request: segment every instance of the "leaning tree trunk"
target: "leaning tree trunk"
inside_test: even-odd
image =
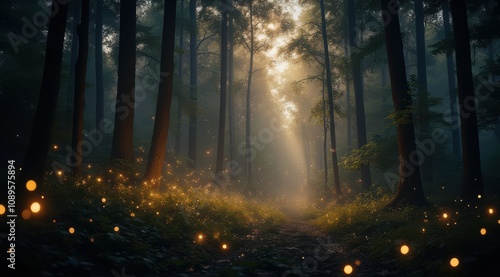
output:
[[[480,153],[476,108],[473,81],[471,57],[466,4],[466,0],[451,0],[450,6],[453,22],[458,85],[458,92],[460,112],[462,145],[463,171],[462,196],[466,202],[471,202],[483,193],[483,188],[481,168]]]
[[[427,85],[426,54],[424,16],[423,0],[414,0],[415,8],[416,36],[417,62],[417,75],[419,100],[417,104],[420,106],[418,110],[421,114],[420,131],[420,135],[424,138],[430,136],[429,107],[427,92],[428,94]],[[421,173],[422,181],[427,182],[433,181],[432,154],[428,154],[422,164]]]
[[[218,139],[217,154],[215,172],[216,176],[219,176],[225,172],[223,172],[224,152],[225,130],[226,105],[227,89],[227,77],[228,69],[227,71],[228,59],[228,14],[227,9],[224,9],[225,5],[223,5],[222,10],[221,31],[221,46],[220,44],[221,57],[220,70],[221,68],[220,83],[220,99],[219,120]],[[216,184],[220,187],[222,186],[219,183],[217,177]],[[223,4],[225,4],[227,3],[223,0]]]
[[[455,68],[453,58],[453,52],[451,48],[446,48],[447,72],[448,80],[449,98],[450,114],[452,133],[452,149],[453,153],[458,154],[460,153],[460,142],[459,131],[460,127],[458,123],[457,106],[457,95],[455,83]],[[443,5],[442,7],[444,27],[445,40],[451,40],[452,36],[450,23],[449,12],[449,6],[447,1],[443,1]]]
[[[123,159],[127,161],[132,161],[133,157],[133,130],[135,103],[135,73],[136,51],[136,1],[120,1],[120,25],[119,46],[118,69],[118,76],[117,93],[115,115],[115,126],[113,136],[111,154],[111,159]]]
[[[85,86],[87,66],[89,42],[89,24],[90,2],[89,0],[82,0],[81,21],[78,25],[77,30],[79,45],[78,57],[75,66],[75,82],[74,103],[72,131],[72,148],[74,152],[71,156],[72,168],[74,177],[80,177],[82,172],[82,160],[83,158],[82,153],[83,127],[85,96]]]
[[[103,34],[103,1],[96,1],[95,24],[95,52],[96,92],[96,129],[100,128],[100,124],[104,118],[104,94],[103,71],[103,52],[102,48]]]
[[[160,78],[165,78],[159,83],[155,120],[151,145],[144,180],[154,183],[161,178],[162,169],[165,157],[170,119],[170,115],[173,92],[174,53],[175,43],[176,1],[165,0],[161,51],[160,68]],[[166,73],[166,77],[162,77],[162,73]]]
[[[190,16],[190,85],[190,96],[191,104],[192,108],[189,115],[189,127],[188,150],[188,156],[189,160],[188,165],[192,168],[196,168],[197,160],[197,40],[196,5],[197,0],[190,0],[189,10]]]
[[[248,74],[247,84],[246,107],[246,125],[246,163],[247,185],[251,188],[252,167],[251,150],[251,104],[250,106],[251,98],[251,89],[253,73],[254,51],[254,40],[253,17],[253,0],[250,0],[249,4],[250,28],[250,48],[249,50],[250,54]]]
[[[354,0],[348,0],[349,28],[349,39],[351,50],[352,73],[356,107],[356,118],[358,149],[367,144],[366,125],[365,118],[363,77],[361,67],[361,58],[357,55],[353,55],[354,51],[357,47],[356,34],[356,26],[355,5]],[[361,176],[362,186],[366,189],[371,186],[371,179],[370,168],[368,164],[361,164]]]
[[[24,183],[28,180],[34,180],[42,189],[44,183],[42,178],[49,149],[54,122],[55,111],[59,93],[62,67],[62,62],[64,47],[64,38],[66,27],[68,4],[60,4],[57,0],[52,0],[52,11],[58,10],[49,22],[42,80],[38,105],[26,154],[22,167],[21,175],[18,182],[20,188],[17,192],[17,196],[19,200],[18,210],[22,210],[27,209],[33,200],[42,201],[40,197],[40,188],[30,193],[24,189]]]
[[[329,110],[330,130],[330,138],[331,146],[332,160],[334,183],[334,188],[336,196],[340,198],[341,194],[339,172],[337,158],[336,140],[335,131],[334,111],[333,98],[333,92],[331,72],[329,57],[328,41],[326,29],[326,24],[325,7],[324,0],[321,0],[320,5],[321,10],[322,30],[323,42],[325,59],[326,77],[328,97]]]
[[[389,208],[393,208],[402,204],[407,204],[419,206],[423,206],[427,205],[422,186],[420,171],[418,164],[410,164],[410,156],[416,152],[415,133],[412,115],[408,112],[405,119],[397,118],[397,130],[399,161],[399,180],[397,186],[397,191],[395,196],[388,205]],[[384,15],[391,18],[384,18],[386,21],[385,28],[385,38],[388,61],[392,95],[395,112],[407,112],[412,104],[412,99],[410,94],[409,94],[403,50],[403,46],[399,22],[398,9],[400,8],[396,6],[396,13],[389,13],[388,10],[394,9],[394,2],[390,0],[381,0],[381,7]]]

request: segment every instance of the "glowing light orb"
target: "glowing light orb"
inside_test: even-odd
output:
[[[57,175],[61,176],[62,175],[62,171],[59,170],[57,173]]]
[[[203,234],[199,234],[198,237],[199,240],[202,240],[204,238]],[[224,246],[223,247],[224,249]]]
[[[489,214],[493,214],[494,212],[495,211],[491,208],[488,210]]]
[[[478,195],[477,198],[480,199],[483,197],[480,195]]]
[[[459,259],[457,258],[452,258],[450,261],[450,265],[453,267],[457,267],[459,264]]]
[[[31,211],[34,213],[38,213],[41,209],[41,207],[39,203],[37,202],[33,202],[30,207]]]
[[[101,178],[97,178],[97,182],[101,182],[103,180]]]
[[[443,218],[448,218],[448,217],[447,213],[443,213]]]
[[[68,230],[70,234],[74,234],[75,232],[75,228],[71,227],[68,229]]]
[[[130,215],[131,217],[135,217],[135,213],[132,212]]]
[[[404,255],[408,254],[410,249],[409,248],[407,245],[403,245],[402,247],[401,245],[400,252]]]
[[[26,187],[28,191],[33,191],[35,190],[37,186],[35,181],[31,180],[29,180],[28,182],[27,180]]]
[[[56,146],[55,144],[53,147],[54,150],[57,150],[58,148],[57,144]]]
[[[30,219],[31,217],[31,212],[27,209],[25,209],[21,214],[22,218],[26,220]]]
[[[227,248],[228,250],[228,245],[226,244],[222,244],[222,249],[226,250]]]
[[[356,266],[360,266],[361,265],[361,261],[360,260],[356,260],[355,263]]]
[[[347,274],[351,274],[353,271],[353,267],[350,265],[346,265],[344,268],[344,273]]]
[[[4,205],[1,205],[0,203],[0,215],[4,214],[6,210]]]
[[[106,198],[103,198],[100,200],[104,203],[107,201]]]
[[[485,228],[483,228],[480,230],[480,234],[482,235],[486,235],[487,232]]]
[[[115,226],[113,230],[116,232],[118,232],[120,228],[117,226]]]

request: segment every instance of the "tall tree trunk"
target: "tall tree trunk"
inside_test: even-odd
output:
[[[323,77],[322,84],[322,91],[323,113],[323,154],[324,176],[324,184],[325,192],[329,191],[328,190],[328,172],[327,151],[328,153],[327,142],[328,128],[327,123],[326,102],[327,104],[325,93],[325,81]],[[324,72],[322,76],[326,75],[324,74]]]
[[[160,78],[166,78],[159,83],[155,120],[151,145],[146,169],[144,179],[153,183],[161,178],[167,143],[168,133],[170,122],[170,115],[173,92],[174,53],[175,43],[176,1],[165,0],[164,7],[163,29],[162,36],[160,68]]]
[[[218,138],[217,155],[215,171],[216,176],[223,174],[224,150],[225,133],[226,103],[227,92],[228,56],[228,13],[225,7],[227,5],[226,0],[223,0],[222,12],[221,29],[221,43],[220,47],[221,55],[221,61],[220,68],[221,66],[220,85],[220,98],[219,121]],[[215,183],[220,186],[218,182]]]
[[[73,177],[80,177],[82,172],[82,158],[83,160],[82,151],[83,127],[85,96],[85,86],[87,66],[89,42],[89,24],[90,0],[82,0],[82,8],[81,21],[78,25],[77,30],[79,45],[79,50],[75,68],[75,81],[74,104],[72,132],[72,148],[74,152],[71,158],[73,173]]]
[[[324,0],[320,0],[322,25],[322,31],[325,60],[326,77],[328,97],[329,110],[330,130],[330,138],[331,146],[332,160],[334,179],[334,187],[335,193],[339,198],[341,195],[340,181],[339,174],[337,158],[336,140],[335,131],[334,110],[333,99],[333,92],[331,72],[329,57],[328,41],[326,29],[326,24],[325,7]]]
[[[103,30],[103,1],[96,1],[95,26],[95,55],[96,89],[96,128],[98,129],[101,123],[104,118],[104,94],[103,71],[103,52],[102,48]]]
[[[453,22],[458,85],[458,92],[460,111],[463,166],[462,196],[466,202],[471,202],[483,193],[483,184],[482,179],[478,131],[473,80],[470,47],[470,39],[469,35],[467,13],[465,0],[451,0],[450,6]]]
[[[229,57],[228,58],[228,98],[229,120],[229,143],[230,161],[236,161],[236,151],[235,128],[235,121],[234,98],[234,43],[234,16],[231,12],[229,15],[228,40],[229,46],[228,53]],[[232,174],[229,175],[232,176]]]
[[[178,55],[178,79],[181,86],[183,85],[183,55],[182,51],[184,47],[184,0],[179,0],[180,8],[180,16],[181,20],[179,22],[179,47],[181,51]],[[176,123],[175,144],[175,155],[180,156],[181,149],[182,119],[182,106],[181,95],[179,92],[177,99],[177,119]],[[183,90],[178,90],[181,91]]]
[[[311,164],[310,157],[310,148],[309,143],[306,132],[304,126],[302,128],[302,137],[304,153],[305,167],[305,171],[306,175],[305,184],[307,186],[309,185],[310,175],[310,162]]]
[[[136,1],[120,1],[120,24],[119,47],[118,70],[118,76],[117,93],[115,115],[115,126],[113,136],[111,154],[111,159],[123,159],[131,162],[133,158],[133,130],[135,103],[135,82],[136,42]]]
[[[418,105],[420,106],[419,110],[422,114],[421,127],[421,137],[425,138],[430,136],[430,124],[428,116],[429,112],[429,106],[427,94],[428,93],[427,84],[426,55],[425,32],[424,15],[423,0],[414,0],[415,10],[416,36],[417,62],[417,75],[419,99]],[[432,157],[432,152],[423,161],[421,169],[422,181],[426,182],[430,182],[433,180]]]
[[[403,46],[400,27],[398,12],[399,7],[394,7],[396,2],[389,0],[381,0],[381,7],[384,15],[391,18],[384,18],[385,26],[385,38],[388,61],[392,95],[395,112],[406,111],[412,104],[412,99],[410,94],[409,94],[403,50]],[[412,115],[408,114],[408,118],[402,122],[398,119],[397,130],[399,161],[399,181],[397,187],[397,191],[395,196],[387,206],[392,208],[402,204],[407,204],[419,206],[427,205],[422,186],[420,171],[418,164],[410,164],[410,156],[416,152],[415,133]],[[392,11],[396,8],[396,13],[389,13],[388,10]]]
[[[350,80],[349,75],[346,71],[345,77],[346,97],[346,133],[347,147],[349,151],[351,150],[352,146],[352,130],[351,117],[350,97]],[[349,49],[346,41],[344,48],[344,52],[346,60],[348,59],[349,55]]]
[[[66,128],[71,128],[72,121],[73,115],[73,100],[75,80],[75,66],[78,55],[78,43],[77,26],[81,20],[82,1],[72,1],[70,5],[71,5],[71,11],[73,15],[72,33],[71,50],[68,79],[68,87],[66,95],[65,112],[65,124]]]
[[[26,154],[22,167],[21,175],[18,183],[23,184],[28,180],[34,180],[42,189],[44,167],[47,157],[50,145],[56,107],[59,93],[62,67],[62,62],[64,46],[64,38],[66,27],[68,4],[61,4],[57,1],[53,0],[51,10],[56,12],[49,22],[42,80],[38,105]],[[28,195],[28,191],[21,189],[16,192],[20,203],[18,207],[21,211],[29,207],[31,201],[35,199],[40,202],[40,189],[38,189]]]
[[[197,31],[196,14],[197,0],[190,0],[189,10],[190,16],[190,96],[191,104],[193,108],[190,112],[189,119],[189,123],[188,154],[189,160],[188,164],[192,169],[196,168],[197,158]]]
[[[363,79],[361,67],[361,60],[353,55],[353,49],[357,49],[356,30],[356,23],[355,4],[354,0],[348,0],[349,28],[349,41],[351,49],[351,53],[352,73],[356,107],[356,119],[358,148],[360,148],[367,143],[366,128],[364,104],[364,94]],[[366,164],[362,164],[360,169],[361,173],[362,186],[366,189],[370,187],[371,181],[370,167]]]
[[[251,186],[252,169],[251,150],[251,104],[250,106],[251,98],[251,88],[253,73],[254,51],[254,40],[253,17],[253,0],[249,0],[249,5],[250,27],[250,55],[247,84],[246,111],[246,161],[247,185]]]
[[[457,95],[455,81],[455,67],[452,55],[453,55],[453,51],[449,47],[446,51],[447,69],[448,80],[449,96],[450,112],[452,131],[452,149],[453,153],[458,154],[460,153],[460,142],[459,131],[460,127],[458,123],[457,106]],[[446,40],[450,40],[452,36],[449,14],[450,13],[449,8],[448,1],[443,1],[442,7],[443,11],[444,32]]]

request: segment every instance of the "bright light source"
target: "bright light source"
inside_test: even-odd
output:
[[[346,265],[344,268],[344,273],[347,274],[351,274],[353,271],[353,267],[350,265]]]
[[[62,175],[62,171],[59,170],[57,173],[57,175],[61,176]]]
[[[100,200],[104,203],[107,201],[106,198],[103,198]]]
[[[0,215],[4,214],[6,210],[4,205],[1,205],[0,203]],[[499,222],[500,224],[500,221]]]
[[[222,249],[226,250],[228,247],[228,245],[226,244],[222,244]]]
[[[204,237],[203,234],[199,234],[198,237],[199,240],[203,240]],[[224,246],[223,247],[224,249]]]
[[[489,214],[493,214],[494,212],[495,211],[491,208],[488,210]]]
[[[34,213],[38,213],[40,211],[41,207],[39,203],[37,202],[33,202],[30,207],[31,211]]]
[[[487,232],[485,228],[483,228],[480,230],[480,234],[482,235],[486,235]]]
[[[118,232],[120,228],[117,226],[115,226],[113,230],[116,232]]]
[[[448,214],[447,213],[443,213],[443,218],[447,218],[448,216]]]
[[[31,180],[29,180],[28,182],[27,180],[26,187],[28,191],[33,191],[35,190],[37,186],[35,181]]]
[[[404,246],[401,246],[400,250],[403,255],[404,255],[408,254],[410,249],[409,248],[407,245],[402,245]]]
[[[450,261],[450,265],[453,267],[457,267],[459,264],[459,259],[455,258],[452,258]]]
[[[68,231],[69,231],[70,234],[74,234],[75,233],[75,229],[72,227],[70,227]]]

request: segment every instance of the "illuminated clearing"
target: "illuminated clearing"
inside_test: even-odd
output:
[[[72,227],[71,226],[68,230],[70,234],[74,234],[75,233],[75,229]]]
[[[402,245],[404,246],[401,246],[400,250],[403,255],[404,255],[408,254],[410,249],[409,248],[407,245]]]
[[[41,209],[41,205],[37,202],[35,202],[31,204],[30,208],[33,213],[38,213]]]
[[[28,182],[27,180],[26,187],[28,191],[33,191],[35,190],[37,186],[35,181],[31,180],[29,180]]]
[[[457,258],[452,258],[450,261],[450,265],[453,267],[457,267],[459,264],[459,259]]]
[[[347,274],[351,274],[353,271],[353,267],[350,265],[346,265],[344,268],[344,273]]]
[[[480,230],[480,234],[482,235],[486,235],[487,232],[485,228],[481,228]]]

